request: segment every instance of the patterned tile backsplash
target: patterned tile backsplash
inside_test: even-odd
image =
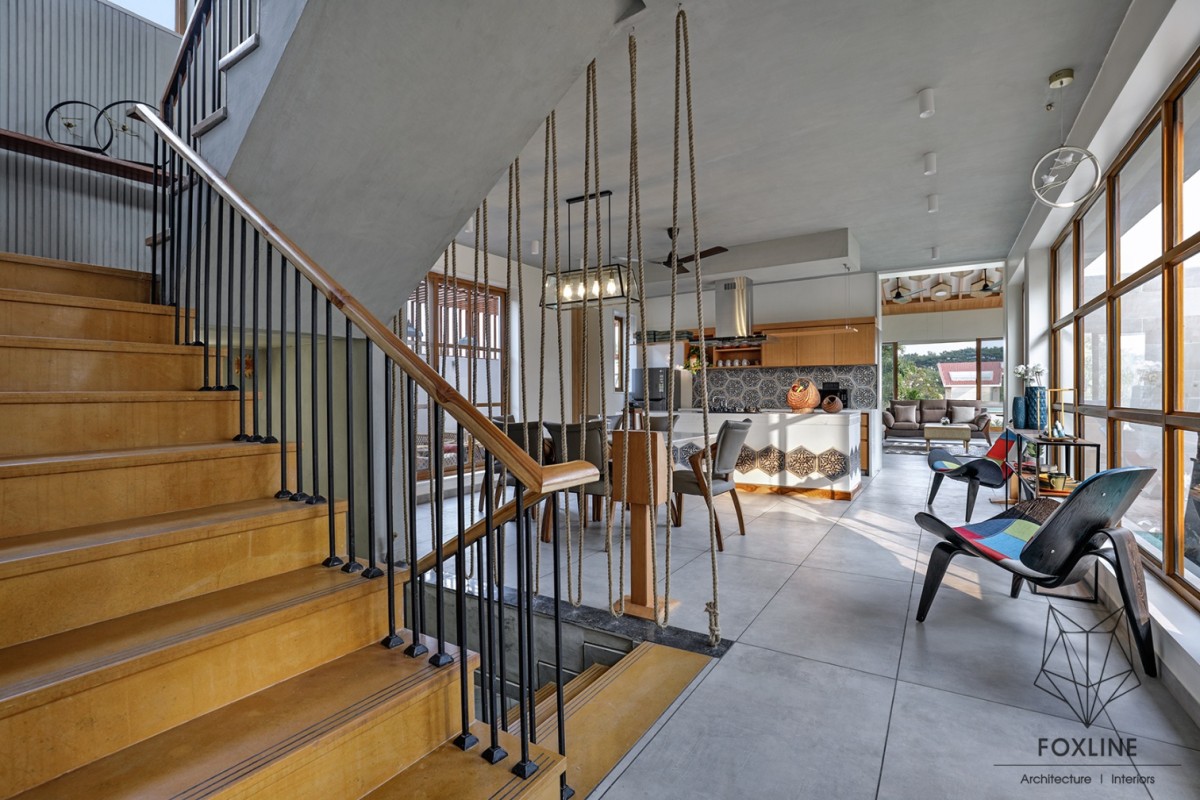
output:
[[[803,377],[815,382],[819,389],[824,382],[838,382],[848,393],[848,409],[869,409],[878,407],[879,371],[877,365],[854,365],[850,366],[774,367],[727,369],[713,369],[708,372],[710,402],[715,398],[721,405],[738,407],[755,406],[762,408],[787,408],[787,392],[796,378]],[[693,407],[699,407],[701,394],[698,374],[692,391]]]

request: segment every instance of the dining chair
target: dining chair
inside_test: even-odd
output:
[[[685,494],[702,496],[711,510],[714,496],[728,493],[734,505],[741,535],[745,535],[744,519],[733,476],[738,456],[747,437],[752,423],[749,418],[739,422],[730,420],[722,423],[714,443],[689,457],[690,470],[675,470],[673,474],[674,503],[672,509],[675,527],[682,526],[683,498]],[[713,509],[718,550],[723,551],[723,540],[719,520]],[[710,457],[713,461],[712,484],[708,484],[705,463]]]
[[[507,436],[536,461],[540,459],[544,462],[543,449],[546,436],[542,425],[539,421],[516,422],[511,419],[492,418],[497,427],[507,431]],[[507,487],[516,485],[516,477],[505,468],[501,462],[496,461],[493,467],[493,473],[500,478],[495,482],[494,503],[498,506],[505,500]],[[481,486],[479,500],[479,509],[483,511],[484,499],[484,490]]]
[[[655,432],[659,432],[666,433],[670,431],[678,420],[680,415],[677,413],[671,415],[655,416],[647,416],[648,426],[648,430]]]
[[[584,500],[585,496],[593,497],[592,510],[593,521],[600,521],[600,497],[611,497],[610,469],[605,456],[605,442],[608,434],[604,419],[589,420],[583,427],[580,423],[567,423],[546,422],[545,426],[548,432],[555,463],[580,460],[586,461],[597,468],[600,477],[597,481],[577,487],[573,491],[577,498],[581,523],[585,528],[588,523]],[[564,435],[566,442],[566,453],[562,452]],[[581,450],[581,431],[583,435],[583,446]]]

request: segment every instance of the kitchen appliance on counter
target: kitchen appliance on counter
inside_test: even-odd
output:
[[[848,390],[840,388],[840,382],[823,382],[819,392],[822,404],[826,398],[831,396],[836,397],[841,401],[843,407],[849,408],[849,394]]]

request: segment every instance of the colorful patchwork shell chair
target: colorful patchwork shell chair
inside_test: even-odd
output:
[[[979,487],[1001,488],[1013,473],[1010,452],[1017,444],[1019,438],[1006,429],[983,457],[965,460],[953,455],[943,448],[933,448],[928,456],[928,464],[933,473],[933,479],[927,505],[932,506],[943,479],[947,478],[968,483],[966,521],[970,521]]]
[[[1023,581],[1049,589],[1078,582],[1089,573],[1097,557],[1109,563],[1114,569],[1133,638],[1146,675],[1156,676],[1156,665],[1141,561],[1135,536],[1121,525],[1121,519],[1155,472],[1147,467],[1121,467],[1097,473],[1082,482],[1060,505],[1046,498],[1021,502],[998,515],[980,523],[951,527],[930,513],[921,512],[914,517],[921,528],[941,538],[931,554],[916,619],[923,623],[951,560],[960,553],[985,559],[1014,574],[1010,596],[1017,598]]]

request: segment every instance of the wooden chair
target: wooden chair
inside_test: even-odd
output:
[[[931,514],[920,512],[915,519],[921,528],[941,538],[931,554],[916,618],[923,623],[951,560],[961,554],[982,558],[1012,573],[1011,597],[1018,597],[1023,581],[1049,589],[1078,582],[1087,576],[1097,558],[1107,561],[1114,569],[1131,632],[1146,674],[1154,677],[1157,673],[1140,553],[1133,533],[1121,526],[1123,516],[1156,471],[1145,467],[1122,467],[1098,473],[1081,482],[1060,506],[1048,498],[1022,502],[994,517],[974,525],[951,527]]]
[[[979,486],[990,488],[1003,488],[1013,472],[1010,462],[1012,449],[1017,445],[1018,437],[1006,429],[983,457],[968,459],[953,455],[943,448],[933,448],[928,456],[928,464],[933,473],[931,487],[926,506],[932,506],[943,479],[947,478],[968,483],[966,511],[966,522],[971,520]]]
[[[745,535],[744,519],[733,476],[738,456],[745,441],[752,423],[748,418],[740,422],[734,421],[725,421],[719,430],[716,440],[711,446],[696,453],[688,459],[692,469],[673,471],[674,502],[672,509],[675,527],[682,525],[683,498],[685,494],[702,496],[711,510],[713,497],[726,493],[730,494],[736,513],[741,535]],[[713,481],[711,487],[708,483],[705,463],[709,458],[713,458]],[[718,550],[723,551],[723,540],[719,522],[714,511]]]

